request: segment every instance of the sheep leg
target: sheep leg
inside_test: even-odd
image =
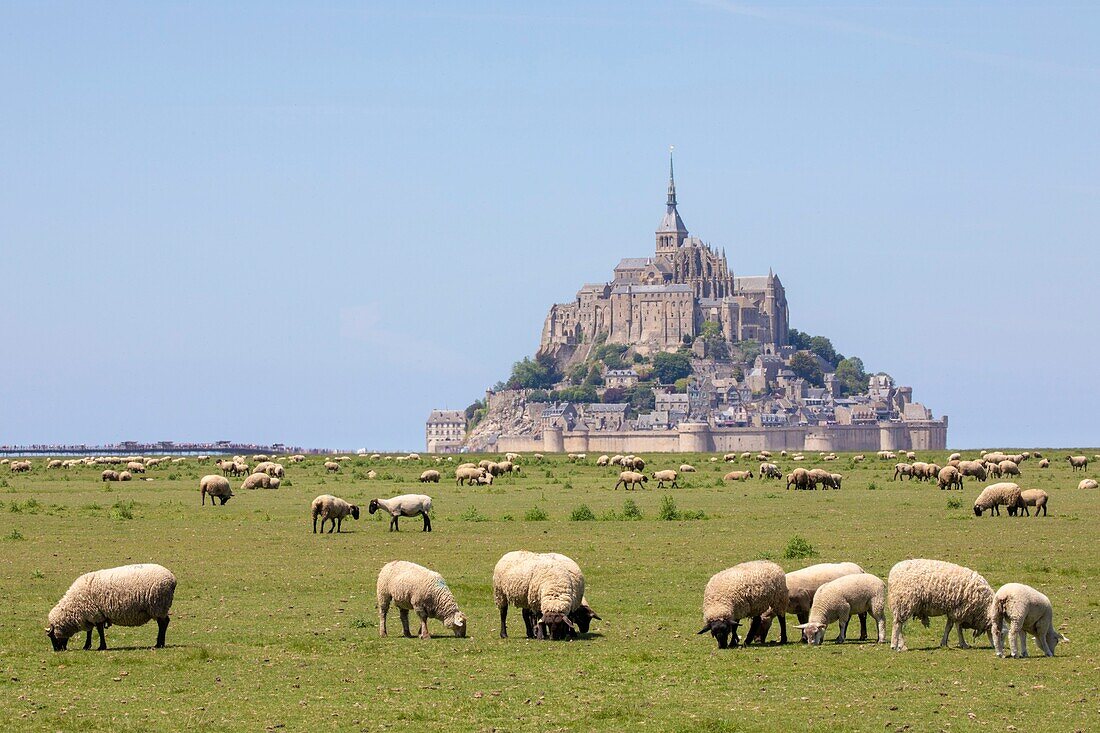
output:
[[[399,608],[400,617],[403,630],[403,635],[408,638],[412,637],[409,624],[409,610],[401,608]]]
[[[419,616],[421,623],[419,634],[419,638],[426,640],[431,638],[428,628],[428,615],[425,611],[417,609],[417,615]]]
[[[787,644],[788,642],[786,623],[786,613],[778,614],[778,618],[781,630],[781,635],[780,644]]]
[[[1037,642],[1045,656],[1052,657],[1054,654],[1049,641],[1054,632],[1050,624],[1038,629],[1035,635]]]
[[[103,621],[99,623],[95,624],[95,628],[98,633],[100,641],[99,645],[98,650],[102,651],[107,649],[105,638],[104,631],[106,625]],[[89,640],[90,638],[90,631],[89,629]]]
[[[948,646],[950,632],[952,628],[954,622],[950,616],[948,616],[943,636],[940,643],[940,648],[947,648]]]
[[[206,493],[206,489],[204,488],[203,488],[200,493],[201,493],[202,505],[205,506]],[[213,501],[212,499],[212,503],[213,505]]]
[[[535,637],[535,623],[536,621],[534,613],[528,609],[522,609],[521,613],[525,628],[527,638],[531,639]]]
[[[839,631],[836,643],[841,644],[845,643],[846,637],[847,627],[850,621],[850,614],[843,617],[838,621]]]
[[[506,622],[508,610],[507,604],[500,607],[500,637],[504,639],[508,638],[506,626]]]
[[[862,612],[858,614],[860,622],[860,641],[867,641],[867,612]],[[880,634],[880,641],[882,640]]]
[[[387,617],[391,599],[387,597],[383,597],[379,603],[379,631],[381,637],[385,637],[388,635],[387,624]]]
[[[89,627],[87,631],[86,641],[83,647],[83,650],[90,650],[91,646],[92,638],[93,628]]]
[[[750,626],[744,638],[744,646],[748,646],[751,642],[761,636],[762,620],[759,615],[752,617]],[[764,643],[764,639],[760,637],[759,642]]]
[[[158,627],[158,634],[155,648],[164,648],[166,633],[170,620],[168,616],[157,619]]]
[[[964,631],[961,623],[956,623],[956,630],[959,642],[958,647],[961,649],[967,649],[970,647],[965,640],[964,635]]]
[[[1018,657],[1019,651],[1019,641],[1021,634],[1021,625],[1015,618],[1010,623],[1009,638],[1010,655],[1014,658]]]
[[[897,651],[905,651],[906,647],[903,635],[903,630],[904,620],[895,614],[892,626],[891,641],[891,649]]]
[[[432,530],[431,526],[431,522],[427,512],[422,512],[424,524],[422,530],[422,531],[431,532]]]
[[[398,520],[398,516],[394,515],[391,519],[390,527],[390,531],[399,531]]]
[[[329,517],[330,527],[329,532],[330,534],[335,531],[337,524],[336,518]]]
[[[313,533],[316,534],[317,532],[317,518],[318,518],[317,514],[314,514],[312,518],[313,520]]]
[[[876,618],[877,636],[877,643],[885,643],[886,639],[885,624],[885,615],[880,612],[880,616]]]

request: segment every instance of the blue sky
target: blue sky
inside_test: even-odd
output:
[[[680,210],[691,232],[725,249],[736,274],[778,273],[786,286],[793,328],[830,336],[839,350],[914,386],[916,398],[949,417],[952,446],[1097,445],[1100,188],[1100,6],[1087,3],[746,3],[704,2],[546,3],[3,3],[0,10],[0,251],[5,283],[0,288],[0,443],[239,439],[349,448],[421,448],[424,418],[432,407],[464,407],[534,349],[549,304],[571,299],[582,282],[606,280],[619,257],[649,255],[665,193],[668,144],[675,144]]]

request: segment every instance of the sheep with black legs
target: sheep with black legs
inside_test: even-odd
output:
[[[409,612],[414,611],[420,619],[419,638],[431,639],[428,629],[428,618],[438,619],[459,638],[466,637],[467,620],[465,615],[459,608],[453,594],[443,578],[439,573],[414,563],[405,561],[392,561],[383,566],[378,576],[376,590],[380,621],[379,626],[380,636],[387,636],[387,616],[391,603],[396,605],[399,610],[404,636],[411,637],[409,622]]]
[[[423,516],[423,532],[432,532],[432,527],[429,515],[432,508],[432,498],[426,495],[407,494],[393,497],[389,499],[371,499],[367,509],[372,515],[381,510],[391,515],[390,531],[399,531],[398,520],[402,516],[406,517]]]
[[[741,563],[716,574],[708,581],[704,592],[703,606],[704,626],[697,634],[711,633],[721,650],[739,643],[737,631],[741,618],[753,618],[745,638],[745,645],[758,636],[762,614],[770,608],[774,610],[781,627],[781,643],[787,643],[786,620],[788,593],[784,572],[780,566],[771,561],[760,560]]]
[[[358,520],[360,515],[359,507],[337,497],[328,494],[316,497],[311,504],[311,515],[313,522],[313,532],[317,534],[317,518],[321,517],[321,533],[324,534],[324,526],[326,521],[332,522],[328,533],[335,531],[339,533],[342,529],[342,522],[344,518],[350,515],[353,519]]]

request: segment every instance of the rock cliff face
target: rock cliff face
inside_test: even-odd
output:
[[[481,452],[491,452],[497,436],[502,434],[515,435],[529,435],[535,432],[535,423],[528,414],[528,404],[522,390],[505,390],[488,395],[487,413],[477,425],[467,436],[465,443],[470,451]]]

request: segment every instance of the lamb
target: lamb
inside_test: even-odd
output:
[[[430,482],[435,483],[439,483],[441,477],[439,471],[435,470],[425,470],[418,479],[420,483],[426,483]]]
[[[1030,489],[1021,492],[1021,502],[1020,507],[1026,516],[1031,516],[1028,507],[1032,506],[1036,508],[1036,517],[1039,516],[1040,509],[1045,517],[1047,514],[1047,505],[1049,497],[1047,493],[1040,489]]]
[[[845,643],[847,628],[852,613],[861,614],[861,640],[866,639],[866,614],[870,614],[877,624],[877,643],[885,643],[885,613],[886,585],[878,576],[866,573],[844,575],[820,586],[814,596],[808,622],[798,626],[803,632],[804,638],[812,645],[820,645],[823,641],[826,628],[831,621],[839,621],[839,633],[836,643]]]
[[[128,471],[124,470],[118,474],[118,481],[128,481],[132,480],[132,474]]]
[[[825,485],[836,490],[840,490],[843,477],[841,474],[831,473],[826,480]]]
[[[101,481],[105,482],[110,481],[119,481],[119,473],[110,469],[106,469],[101,474]]]
[[[337,497],[326,494],[315,498],[311,505],[311,515],[313,522],[313,533],[317,533],[317,520],[319,515],[321,519],[321,533],[324,533],[324,525],[327,520],[331,522],[329,534],[335,530],[338,534],[342,529],[342,520],[350,514],[354,520],[358,520],[360,515],[359,507]]]
[[[665,470],[661,471],[658,471],[653,474],[653,478],[658,481],[658,488],[662,488],[665,481],[671,482],[670,488],[677,488],[677,472],[674,470]]]
[[[742,481],[753,478],[753,472],[750,470],[746,471],[732,471],[726,474],[723,478],[724,481]]]
[[[266,473],[253,473],[244,480],[241,486],[242,490],[268,489],[271,488],[271,482],[273,479]]]
[[[389,499],[371,499],[368,508],[369,513],[373,515],[381,509],[391,514],[390,531],[399,531],[398,519],[403,516],[407,517],[422,516],[423,520],[423,526],[422,531],[431,533],[432,529],[429,514],[432,508],[432,498],[426,495],[408,494],[393,497]]]
[[[864,462],[866,458],[865,459],[865,455],[859,454],[861,455],[857,455],[853,456],[853,461],[856,462]]]
[[[741,563],[711,576],[704,591],[703,606],[704,625],[698,634],[710,632],[717,642],[720,649],[729,648],[731,637],[733,648],[739,644],[737,629],[742,618],[749,617],[753,619],[745,639],[745,644],[758,635],[761,622],[760,615],[771,607],[779,620],[781,631],[781,644],[787,643],[786,616],[788,601],[788,592],[782,567],[770,561],[759,560]]]
[[[1096,480],[1092,479],[1085,479],[1078,483],[1078,489],[1096,489],[1100,485]]]
[[[578,565],[568,557],[555,553],[535,553],[524,551],[513,551],[502,556],[494,568],[493,579],[494,601],[500,612],[500,638],[507,638],[506,622],[509,604],[525,610],[524,618],[528,638],[560,640],[567,638],[576,629],[572,616],[584,602],[585,578]]]
[[[696,472],[695,467],[689,464],[682,464],[678,470],[682,473],[687,473]]]
[[[963,487],[962,476],[958,469],[953,466],[946,466],[939,471],[938,478],[938,485],[941,490],[949,489],[955,489],[962,490]]]
[[[1003,460],[998,465],[1002,476],[1020,476],[1020,470],[1017,463],[1010,460]]]
[[[409,611],[415,611],[421,622],[419,633],[421,639],[431,639],[428,629],[428,618],[434,618],[443,622],[445,627],[452,630],[457,638],[466,637],[467,620],[442,576],[438,573],[415,563],[404,561],[392,561],[383,566],[378,576],[376,589],[380,620],[379,629],[381,637],[387,636],[386,620],[391,603],[395,604],[399,610],[404,636],[411,638],[409,623]]]
[[[468,483],[472,484],[485,475],[485,469],[471,465],[467,465],[458,467],[455,472],[456,482],[456,486]]]
[[[763,479],[767,478],[778,479],[782,478],[782,474],[777,464],[765,462],[760,464],[759,469],[759,477]]]
[[[984,464],[988,477],[993,478],[1000,478],[1003,474],[999,463],[988,462]]]
[[[1049,459],[1043,458],[1038,462],[1038,467],[1041,469],[1045,469],[1049,468],[1050,464]]]
[[[1085,456],[1067,456],[1067,459],[1071,467],[1072,471],[1087,470],[1089,459]]]
[[[807,623],[816,591],[821,586],[842,576],[862,573],[865,571],[858,564],[850,562],[821,563],[784,574],[788,593],[787,614],[795,614],[800,624]],[[756,641],[764,642],[776,614],[770,607],[761,616],[761,621]],[[861,613],[861,639],[866,638],[866,613]]]
[[[200,490],[202,501],[202,505],[205,505],[206,495],[211,496],[211,505],[214,506],[216,497],[220,502],[223,506],[228,500],[234,496],[229,481],[225,477],[216,475],[205,475],[200,481]]]
[[[616,491],[621,483],[625,489],[629,490],[647,482],[648,478],[644,474],[632,471],[624,471],[619,474],[619,479],[614,487]]]
[[[98,632],[100,643],[99,650],[106,650],[104,630],[108,625],[129,626],[140,626],[155,618],[158,624],[157,648],[163,648],[177,580],[169,570],[157,564],[134,564],[86,573],[77,578],[49,614],[46,631],[55,652],[65,650],[69,639],[79,631],[88,632],[83,649],[90,650],[93,628]]]
[[[1004,626],[1008,624],[1010,654],[1014,658],[1027,658],[1027,634],[1031,633],[1046,656],[1052,657],[1059,641],[1069,641],[1054,629],[1052,605],[1048,597],[1031,586],[1018,583],[1009,583],[1002,586],[996,593],[989,611],[994,647],[998,657],[1004,657]]]
[[[889,607],[894,618],[891,639],[891,649],[902,652],[907,649],[903,635],[904,625],[911,618],[917,618],[927,627],[929,617],[946,615],[947,622],[940,646],[946,648],[952,626],[956,626],[960,648],[968,648],[963,635],[964,627],[989,634],[990,624],[988,610],[994,595],[992,589],[983,577],[971,569],[948,562],[929,559],[911,559],[897,563],[888,575]]]
[[[973,509],[976,516],[981,516],[985,510],[991,510],[991,516],[1000,514],[999,506],[1004,505],[1008,508],[1010,515],[1014,515],[1016,510],[1022,503],[1020,487],[1014,483],[997,483],[986,487],[975,500]]]

